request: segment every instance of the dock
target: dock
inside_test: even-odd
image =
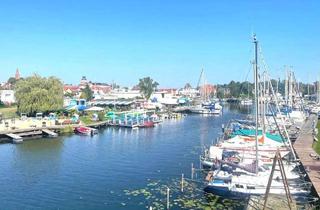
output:
[[[59,133],[59,130],[64,128],[66,126],[49,126],[51,127],[41,128],[42,127],[36,128],[26,128],[22,129],[6,130],[0,131],[0,142],[4,142],[21,143],[23,142],[24,138],[29,139],[37,136],[56,137],[58,136],[57,130]]]
[[[96,128],[104,127],[108,125],[108,121],[99,121],[101,122],[96,122],[86,125],[87,127]]]
[[[271,210],[275,209],[280,210],[288,210],[289,208],[286,200],[284,196],[274,195],[269,195],[268,201],[265,209],[267,210]],[[250,196],[247,206],[245,209],[248,210],[259,210],[263,209],[264,205],[264,200],[265,200],[264,196],[257,196],[254,195]],[[295,209],[294,210],[298,209],[296,203],[294,203],[296,202],[292,203],[291,209]]]
[[[58,134],[48,129],[42,129],[42,132],[46,135],[50,137],[57,137],[58,135]]]
[[[15,143],[22,143],[23,142],[23,138],[20,136],[16,134],[10,133],[8,133],[5,135],[12,139],[12,142]]]
[[[317,196],[320,197],[320,160],[315,160],[309,155],[312,154],[316,154],[316,152],[314,151],[312,146],[314,141],[314,135],[313,137],[314,128],[313,126],[317,124],[317,120],[318,120],[316,115],[310,115],[310,116],[301,129],[300,133],[298,137],[293,146],[296,152],[297,156],[301,162],[313,186]]]

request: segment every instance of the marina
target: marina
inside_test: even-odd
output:
[[[84,185],[83,189],[88,190],[96,196],[98,192],[93,187],[99,179],[112,194],[116,192],[121,199],[121,203],[109,202],[113,195],[108,195],[108,201],[101,203],[103,199],[89,204],[99,208],[105,207],[112,208],[124,207],[135,209],[143,206],[147,209],[166,209],[193,208],[202,209],[206,206],[214,207],[210,200],[217,199],[215,206],[224,206],[227,201],[230,208],[266,209],[268,205],[276,206],[282,202],[286,202],[289,209],[308,208],[316,205],[319,200],[320,186],[319,172],[320,168],[320,157],[313,149],[318,131],[316,127],[318,123],[319,105],[301,97],[293,71],[287,69],[286,73],[284,97],[279,97],[279,93],[275,91],[266,69],[261,74],[258,46],[258,40],[254,34],[253,39],[254,50],[253,75],[253,96],[250,96],[250,83],[247,82],[247,96],[235,102],[216,98],[214,86],[207,84],[202,69],[197,87],[197,94],[191,97],[179,94],[171,94],[165,97],[166,92],[162,90],[157,93],[151,86],[158,86],[149,78],[140,79],[140,88],[150,88],[140,93],[147,99],[141,100],[137,98],[124,101],[120,99],[112,101],[105,99],[70,99],[66,97],[66,103],[63,111],[46,113],[34,112],[32,117],[20,112],[20,118],[0,118],[0,140],[4,143],[11,142],[14,149],[42,142],[68,142],[69,138],[89,143],[87,150],[78,154],[89,152],[95,147],[99,147],[92,155],[100,158],[93,158],[97,163],[90,163],[87,167],[98,166],[97,173],[101,176],[101,169],[113,182],[93,176],[93,183]],[[136,167],[140,167],[148,160],[152,160],[143,153],[130,153],[130,148],[122,149],[128,141],[138,141],[138,147],[145,148],[148,141],[153,138],[157,141],[172,139],[178,141],[165,144],[164,148],[158,146],[154,166],[164,166],[150,177],[150,165],[142,170],[138,180],[133,183],[116,187],[112,184],[121,182],[117,177],[129,180],[130,174],[136,174]],[[111,170],[119,170],[120,174],[114,174],[105,168],[101,168],[100,163],[104,164],[107,160],[101,157],[100,150],[105,151],[109,143],[102,141],[115,138],[125,142],[121,143],[120,152],[116,150],[111,152],[122,154],[126,153],[139,157],[138,161],[117,157]],[[171,151],[184,154],[179,158],[160,157]],[[79,205],[84,196],[79,195],[80,200],[73,198],[68,208]],[[189,141],[196,149],[188,160],[186,156],[192,147],[181,141]],[[186,169],[185,165],[189,160],[191,165],[191,177],[185,176]],[[170,160],[179,161],[174,170],[168,165]],[[147,188],[136,190],[127,188],[137,187],[144,182]],[[87,83],[85,89],[90,90],[87,80],[84,76],[79,84]],[[118,165],[129,164],[127,171]],[[16,200],[9,201],[6,205],[13,206]],[[176,183],[179,176],[178,170],[181,175],[180,185]],[[175,199],[170,203],[170,190]],[[198,129],[197,136],[190,134]],[[53,194],[58,201],[62,198]],[[17,197],[14,190],[11,197]],[[51,207],[55,208],[57,204],[53,202]],[[85,209],[94,207],[82,205]],[[90,179],[90,174],[85,174],[86,178]],[[131,194],[140,198],[130,198]],[[198,193],[189,195],[193,190]],[[91,141],[99,145],[90,145]],[[185,184],[190,187],[185,191]],[[243,200],[237,207],[238,200]],[[81,174],[71,174],[76,177]],[[44,158],[40,154],[37,158]],[[28,206],[28,199],[24,205]],[[100,143],[105,146],[100,148]],[[273,197],[277,197],[278,203]],[[73,183],[63,183],[69,185]],[[161,193],[165,187],[165,192]]]
[[[183,167],[174,169],[174,173],[170,172],[170,177],[173,179],[177,177],[182,173],[187,174],[190,169],[190,162],[197,163],[197,154],[201,148],[211,143],[210,139],[215,138],[222,134],[221,131],[221,125],[224,124],[226,125],[231,120],[235,118],[242,122],[246,122],[246,117],[250,112],[243,114],[241,112],[238,108],[234,109],[233,106],[239,106],[237,105],[229,105],[225,107],[224,115],[216,117],[206,117],[194,115],[190,115],[180,119],[172,120],[166,120],[158,126],[150,130],[149,129],[145,130],[137,131],[123,127],[116,128],[107,124],[105,121],[104,124],[93,124],[94,127],[100,128],[97,136],[92,136],[84,137],[89,141],[93,141],[97,143],[102,141],[106,138],[105,134],[109,136],[111,131],[115,137],[122,139],[124,134],[128,140],[132,138],[137,140],[136,138],[140,139],[140,134],[137,133],[142,132],[142,135],[149,135],[154,132],[159,133],[152,138],[158,139],[155,141],[159,141],[158,136],[164,135],[157,132],[163,132],[167,133],[171,130],[182,129],[187,125],[191,126],[196,122],[202,126],[206,125],[209,130],[201,131],[207,134],[203,136],[199,133],[195,135],[185,147],[187,152],[191,142],[195,143],[194,148],[196,152],[192,152],[192,154],[187,155],[187,153],[182,157],[190,157],[188,158],[184,158],[180,160]],[[317,161],[311,159],[310,153],[314,153],[312,149],[313,135],[313,131],[312,126],[317,119],[316,115],[311,115],[310,117],[301,129],[299,136],[294,145],[295,150],[297,154],[298,158],[302,163],[304,168],[308,175],[316,192],[318,192],[318,184],[319,182],[317,177],[318,173],[316,165]],[[22,130],[25,134],[32,133],[40,133],[50,134],[56,137],[51,139],[53,140],[43,138],[32,140],[25,142],[21,145],[16,145],[20,147],[26,143],[26,146],[30,145],[43,144],[44,140],[49,142],[44,144],[53,144],[53,142],[68,142],[69,137],[73,141],[79,141],[75,139],[80,138],[80,142],[83,137],[79,136],[70,137],[62,135],[57,136],[53,134],[51,130],[58,131],[56,130],[62,129],[63,126],[56,126],[43,129],[35,130],[35,128],[31,128],[34,130],[26,129]],[[147,180],[158,179],[155,177],[166,175],[172,169],[168,168],[164,162],[159,165],[166,168],[161,168],[153,172],[151,177],[144,175]],[[136,209],[136,203],[132,203],[127,201],[122,200],[122,202],[118,203],[114,202],[102,204],[101,206],[112,206],[116,208],[123,206],[123,203],[125,203],[126,208]],[[121,190],[114,188],[110,188],[111,194],[107,196],[109,201],[111,195],[113,194],[121,194]],[[151,206],[156,204],[147,202],[144,197],[142,197],[140,202],[145,204],[146,202]],[[183,137],[181,140],[177,140],[175,148],[182,144],[180,142],[185,140]],[[278,203],[283,201],[275,201],[273,197],[270,202],[271,204],[275,202]],[[204,186],[200,184],[201,185],[195,186],[200,190]],[[214,122],[213,127],[209,126],[208,122]],[[169,186],[174,185],[171,181],[167,180]],[[0,149],[5,148],[9,146],[0,145]],[[190,135],[184,130],[179,132],[186,133],[183,135]],[[190,182],[195,182],[197,179],[192,178]],[[190,130],[189,132],[194,132],[187,127],[184,129]],[[122,190],[127,190],[123,185]],[[193,142],[195,139],[199,139],[199,141]],[[198,128],[198,132],[200,132],[201,127]],[[169,134],[165,134],[166,138],[167,138]],[[18,138],[14,134],[12,137]],[[89,206],[84,205],[84,209]],[[134,164],[139,164],[138,162],[134,163],[129,161]],[[101,204],[96,203],[97,207]],[[141,145],[143,149],[146,146]],[[112,172],[108,177],[112,176]],[[133,190],[135,186],[131,186]],[[10,206],[10,202],[6,203]],[[242,206],[246,206],[245,202]],[[17,130],[18,133],[22,131]],[[72,206],[71,202],[69,207]],[[172,127],[169,131],[169,127]],[[174,150],[176,152],[178,148]],[[52,205],[55,206],[54,202]],[[2,131],[2,136],[4,133]],[[74,205],[75,200],[73,200]],[[107,142],[103,143],[106,144]],[[173,142],[169,143],[172,144]],[[284,204],[281,205],[285,206]]]
[[[15,3],[9,1],[0,5],[1,18],[0,103],[0,210],[55,210],[104,210],[185,210],[303,210],[320,209],[320,100],[319,41],[320,1],[209,1],[128,1],[83,1],[32,1]]]
[[[6,144],[0,144],[0,180],[3,185],[0,198],[0,202],[9,209],[36,206],[40,208],[57,208],[63,202],[65,208],[87,209],[91,208],[100,209],[104,208],[113,209],[123,208],[128,209],[140,209],[146,206],[153,206],[157,203],[156,199],[166,199],[160,194],[154,194],[155,198],[146,199],[144,193],[136,196],[124,194],[126,190],[132,191],[145,189],[148,185],[153,189],[166,185],[174,190],[175,179],[184,173],[186,178],[190,178],[190,166],[192,162],[197,165],[199,152],[204,145],[210,144],[212,140],[221,130],[221,125],[234,117],[239,118],[246,116],[235,108],[231,110],[226,106],[223,117],[190,115],[180,119],[167,120],[152,129],[141,129],[135,130],[113,127],[105,127],[100,129],[98,135],[93,136],[65,135],[60,135],[56,138],[42,138],[26,141],[20,145]],[[186,181],[185,191],[186,195],[191,195],[193,189],[200,199],[203,194],[202,185],[190,189],[192,182]],[[215,205],[232,205],[220,201]],[[152,187],[153,183],[161,181],[159,184]],[[172,209],[179,209],[178,205]],[[16,183],[13,187],[12,182]]]

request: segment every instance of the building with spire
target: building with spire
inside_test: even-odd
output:
[[[15,79],[18,80],[20,79],[20,73],[18,68],[17,67],[15,75]]]

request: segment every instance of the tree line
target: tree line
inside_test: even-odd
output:
[[[17,105],[17,109],[19,113],[27,113],[30,115],[35,115],[35,113],[40,112],[47,113],[57,111],[63,109],[63,101],[64,97],[63,90],[63,84],[61,80],[55,77],[42,77],[38,75],[34,75],[17,81],[11,80],[11,81],[14,86],[15,94]],[[227,84],[223,84],[217,85],[217,89],[216,96],[219,98],[252,98],[253,96],[254,84],[249,82],[240,82],[232,81]],[[144,99],[149,100],[151,96],[155,91],[159,84],[148,76],[139,80],[137,87]],[[300,82],[299,84],[296,84],[295,88],[299,88],[300,92],[304,95],[310,94],[311,95],[316,93],[317,89],[316,90],[317,83],[308,84]],[[285,80],[271,80],[271,83],[275,91],[285,95]],[[81,97],[90,100],[94,98],[93,93],[88,84],[82,91]],[[186,84],[185,88],[191,88],[191,84]]]
[[[245,98],[247,97],[252,98],[254,95],[254,84],[246,81],[247,82],[240,82],[232,81],[227,84],[221,84],[217,85],[217,97],[220,98]],[[300,82],[295,84],[294,88],[303,94],[302,95],[302,96],[315,94],[317,90],[317,86],[318,82],[310,83],[304,83]],[[286,83],[285,80],[278,80],[272,79],[271,82],[273,88],[275,92],[277,92],[283,95],[284,97],[285,93],[285,87]]]
[[[64,101],[63,85],[62,81],[55,77],[50,77],[46,78],[35,74],[35,75],[16,81],[12,79],[9,80],[14,86],[17,109],[18,113],[26,113],[29,115],[34,115],[38,112],[46,113],[58,111],[63,109],[63,99]],[[154,92],[159,84],[155,81],[149,77],[144,78],[140,79],[138,85],[140,92],[145,99],[148,100]],[[87,84],[81,93],[80,97],[85,99],[89,101],[93,99],[93,92]]]

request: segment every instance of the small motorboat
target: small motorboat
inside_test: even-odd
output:
[[[145,121],[144,123],[139,126],[140,127],[146,128],[150,128],[155,126],[154,122],[150,121]]]
[[[75,128],[75,133],[82,135],[90,135],[92,136],[96,134],[97,132],[95,131],[96,129],[91,128],[83,126],[80,126]]]

